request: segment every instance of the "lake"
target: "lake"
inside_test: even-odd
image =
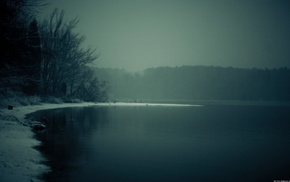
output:
[[[213,182],[256,181],[290,180],[290,107],[281,105],[219,104],[206,104],[202,107],[154,106],[101,106],[55,109],[35,112],[27,117],[45,122],[48,128],[44,131],[36,133],[36,137],[43,143],[38,148],[48,160],[47,164],[51,167],[52,171],[42,176],[47,181],[91,181],[112,182],[179,181]]]

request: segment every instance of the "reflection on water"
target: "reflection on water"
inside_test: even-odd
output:
[[[52,171],[44,176],[47,181],[157,181],[271,181],[281,179],[290,179],[290,108],[286,106],[248,106],[213,105],[201,107],[101,107],[70,108],[40,111],[29,116],[35,119],[45,121],[47,125],[47,131],[37,134],[37,138],[43,142],[39,149],[48,158]]]

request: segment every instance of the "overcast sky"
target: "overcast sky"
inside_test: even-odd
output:
[[[121,68],[131,71],[139,71],[149,67],[166,66],[202,65],[243,67],[274,68],[286,66],[290,68],[290,0],[284,0],[54,0],[41,13],[46,15],[56,7],[65,11],[68,20],[78,16],[80,21],[77,30],[86,37],[86,45],[96,48],[100,56],[95,63],[100,67]]]

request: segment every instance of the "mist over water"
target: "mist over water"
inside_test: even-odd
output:
[[[44,133],[39,133],[35,136],[44,143],[39,149],[49,160],[48,165],[52,168],[52,172],[44,175],[45,181],[188,181],[272,181],[276,179],[289,179],[290,159],[289,131],[290,125],[289,106],[237,105],[229,105],[211,104],[200,107],[171,107],[149,106],[128,107],[124,106],[105,106],[59,109],[36,112],[29,116],[35,119],[46,121],[47,129]]]

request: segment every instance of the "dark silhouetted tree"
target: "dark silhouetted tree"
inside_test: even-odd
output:
[[[33,20],[30,24],[27,37],[27,54],[28,56],[25,62],[25,66],[23,68],[27,77],[27,79],[26,84],[24,88],[24,92],[30,95],[36,94],[39,93],[40,86],[41,72],[40,74],[42,56],[41,58],[41,46],[39,32],[37,22],[36,20]]]
[[[29,23],[34,17],[36,13],[38,7],[45,4],[45,0],[0,0],[0,61],[0,89],[1,87],[0,93],[3,95],[8,92],[12,90],[17,91],[22,91],[23,87],[27,84],[28,80],[31,79],[31,75],[27,75],[26,66],[29,66],[30,60],[35,59],[30,57],[32,55],[29,49],[30,45],[29,46],[30,38],[28,33],[29,29]]]

